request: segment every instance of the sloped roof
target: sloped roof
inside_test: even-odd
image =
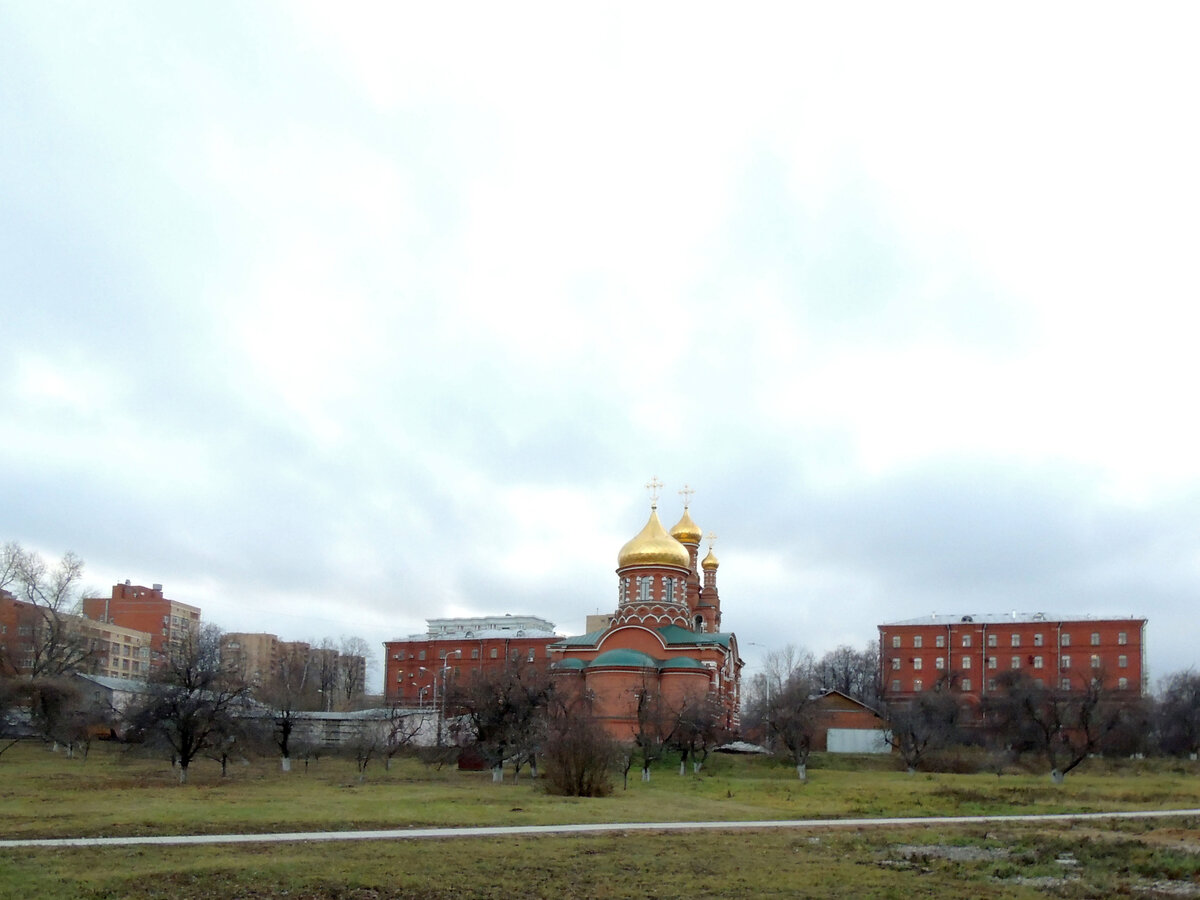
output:
[[[646,668],[657,668],[661,665],[660,661],[640,651],[627,648],[617,648],[600,654],[588,663],[588,667],[611,666],[626,666]]]
[[[695,632],[677,625],[667,625],[655,629],[664,640],[667,646],[712,644],[716,644],[728,649],[730,648],[732,633],[708,632]]]

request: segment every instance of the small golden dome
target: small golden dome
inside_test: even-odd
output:
[[[701,564],[702,568],[706,570],[714,570],[718,568],[719,564],[718,560],[711,548]]]
[[[677,540],[666,532],[659,519],[656,510],[652,508],[649,520],[639,534],[626,543],[621,549],[618,555],[618,569],[631,566],[664,565],[687,569],[690,564],[690,555],[687,549]]]
[[[670,535],[680,542],[690,544],[699,544],[702,536],[702,531],[691,518],[686,506],[679,521],[671,530]]]

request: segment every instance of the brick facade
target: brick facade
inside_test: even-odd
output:
[[[1105,690],[1136,698],[1146,690],[1144,635],[1146,620],[1141,618],[1087,619],[1051,617],[1045,614],[933,616],[878,626],[880,645],[880,683],[883,695],[890,700],[910,699],[922,691],[947,687],[972,705],[997,688],[1002,673],[1017,671],[1051,688],[1078,691],[1098,677]]]

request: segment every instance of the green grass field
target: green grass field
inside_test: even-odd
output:
[[[15,850],[0,861],[0,897],[415,897],[891,897],[1175,896],[1200,884],[1200,821],[1170,820],[1046,827],[1004,827],[610,834],[573,837],[454,839],[196,847]],[[603,799],[556,798],[531,781],[493,785],[489,774],[430,768],[410,759],[370,768],[363,784],[350,761],[328,757],[284,776],[270,760],[234,766],[225,780],[214,763],[196,763],[188,785],[178,785],[169,766],[106,746],[95,748],[87,761],[69,760],[33,744],[15,747],[0,759],[0,838],[371,829],[433,826],[916,816],[1200,807],[1200,771],[1191,763],[1091,761],[1059,787],[1043,775],[906,775],[889,759],[813,758],[808,784],[797,782],[791,769],[763,759],[718,756],[698,777],[664,762],[647,785],[637,780]]]

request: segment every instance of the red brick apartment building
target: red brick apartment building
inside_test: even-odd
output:
[[[68,640],[79,639],[88,653],[76,665],[80,671],[105,676],[137,679],[146,675],[149,669],[151,635],[140,631],[71,614],[55,614],[60,627],[69,630]],[[0,674],[32,675],[47,661],[38,657],[37,643],[53,621],[50,613],[42,607],[15,597],[11,592],[0,590]]]
[[[466,677],[471,673],[503,667],[505,660],[515,655],[548,668],[550,660],[547,647],[562,638],[554,632],[554,624],[537,616],[506,616],[429,619],[427,633],[385,642],[385,700],[389,703],[416,706],[431,704],[445,690],[445,684]]]
[[[996,691],[1001,674],[1018,671],[1040,684],[1060,690],[1080,690],[1099,677],[1105,689],[1139,697],[1146,687],[1144,640],[1146,618],[1061,618],[1042,613],[1024,614],[1013,613],[996,615],[935,615],[878,626],[880,646],[880,683],[884,696],[891,700],[911,699],[920,692],[947,685],[968,704],[976,704],[990,692]]]
[[[122,584],[114,585],[110,597],[84,598],[82,602],[83,613],[88,618],[101,623],[110,623],[150,634],[151,664],[163,659],[168,648],[177,645],[186,631],[199,626],[201,613],[198,607],[165,598],[161,584],[155,584],[151,587],[133,585],[127,580]]]

